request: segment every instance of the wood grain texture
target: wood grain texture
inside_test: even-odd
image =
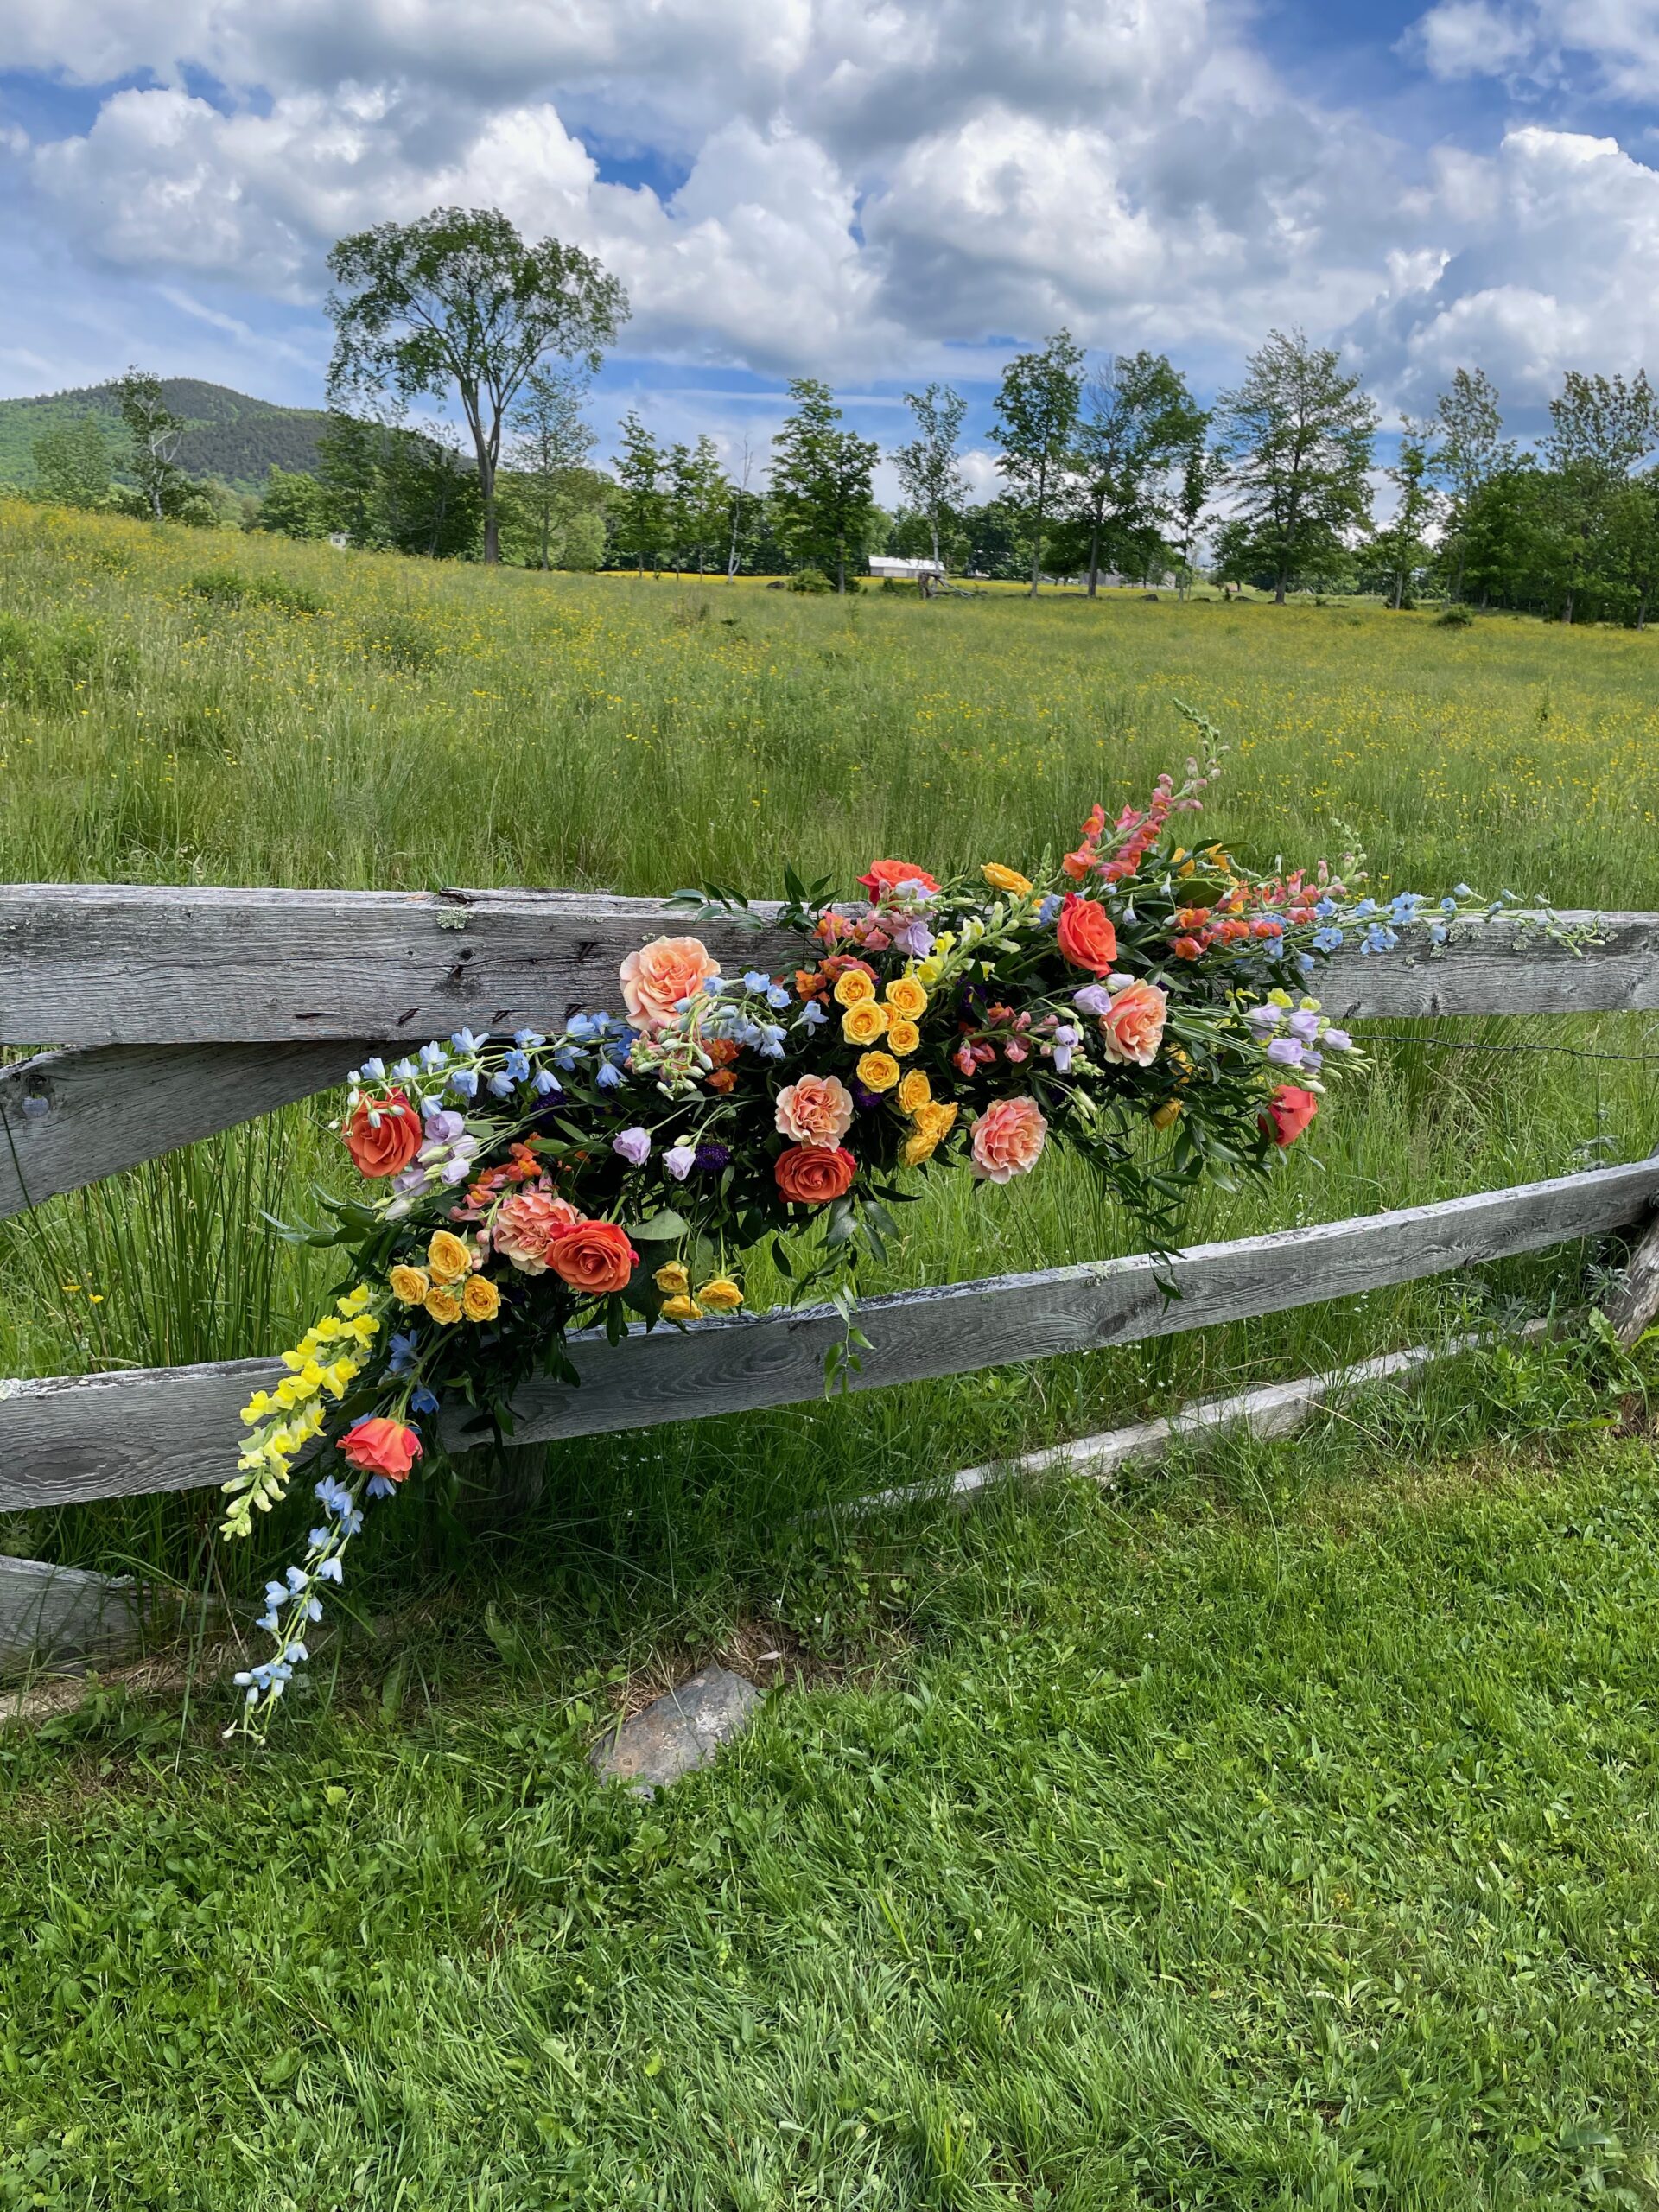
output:
[[[338,1084],[374,1047],[367,1042],[324,1041],[287,1045],[116,1046],[43,1053],[0,1070],[0,1218]]]
[[[1659,1198],[1659,1158],[1498,1192],[1190,1250],[1169,1265],[1181,1297],[1166,1302],[1147,1255],[923,1290],[867,1301],[858,1318],[871,1344],[851,1387],[862,1389],[1075,1352],[1313,1303],[1630,1226]],[[233,1466],[239,1405],[281,1371],[272,1361],[252,1360],[188,1369],[0,1383],[0,1509],[217,1484]],[[569,1344],[582,1386],[529,1385],[516,1407],[518,1445],[810,1401],[821,1391],[824,1353],[842,1331],[834,1310],[819,1307],[638,1334],[615,1347],[590,1334]],[[445,1422],[452,1446],[471,1440],[457,1423]]]
[[[58,1046],[392,1038],[414,1045],[464,1025],[480,1031],[556,1027],[577,1011],[618,1007],[617,969],[626,954],[652,936],[684,931],[686,919],[654,901],[598,893],[520,892],[398,893],[86,885],[0,887],[0,1044],[50,1041]],[[1476,927],[1444,954],[1339,955],[1318,979],[1330,1012],[1345,1017],[1659,1008],[1659,915],[1604,916],[1608,941],[1582,957],[1520,937],[1514,917]],[[721,919],[698,927],[727,969],[793,965],[799,940],[772,929],[753,933]]]
[[[0,1557],[0,1677],[21,1672],[37,1662],[58,1663],[120,1657],[137,1649],[142,1640],[143,1621],[139,1587],[133,1580],[35,1561]]]
[[[1655,1216],[1632,1249],[1624,1273],[1606,1300],[1605,1310],[1621,1342],[1630,1347],[1659,1318],[1659,1216]]]

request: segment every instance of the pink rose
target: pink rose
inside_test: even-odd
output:
[[[1103,1055],[1109,1062],[1150,1067],[1160,1049],[1167,1015],[1166,993],[1153,984],[1136,982],[1113,995],[1108,1010],[1100,1019]]]
[[[796,1143],[818,1147],[836,1147],[851,1124],[855,1109],[852,1095],[837,1077],[805,1074],[779,1092],[776,1103],[775,1125],[779,1131]]]
[[[626,957],[619,973],[628,1016],[650,1036],[658,1034],[673,1020],[679,1001],[695,996],[709,979],[721,971],[700,940],[691,937],[658,938]]]
[[[548,1269],[550,1244],[553,1237],[583,1219],[574,1206],[548,1192],[533,1190],[518,1192],[504,1201],[495,1217],[492,1233],[495,1249],[520,1272],[537,1276]]]
[[[1003,1185],[1015,1175],[1031,1172],[1046,1143],[1046,1121],[1033,1098],[1016,1097],[995,1101],[975,1123],[970,1147],[973,1170],[980,1177]]]

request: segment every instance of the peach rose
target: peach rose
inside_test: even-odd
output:
[[[520,1272],[537,1276],[547,1270],[549,1243],[555,1235],[582,1219],[574,1205],[543,1191],[521,1191],[504,1201],[496,1216],[492,1232],[494,1249]]]
[[[1044,1147],[1047,1122],[1036,1102],[1028,1096],[995,1100],[976,1122],[970,1143],[973,1172],[981,1178],[1005,1185],[1013,1176],[1031,1172]]]
[[[1116,961],[1117,950],[1114,925],[1099,903],[1084,899],[1074,893],[1066,894],[1056,925],[1059,950],[1070,963],[1101,976],[1109,972]]]
[[[358,1421],[339,1440],[337,1447],[353,1468],[402,1483],[415,1460],[424,1455],[419,1434],[412,1428],[389,1418],[376,1416]]]
[[[1162,989],[1147,982],[1133,982],[1113,995],[1108,1012],[1100,1018],[1103,1057],[1111,1063],[1150,1067],[1160,1049],[1167,1015],[1167,996]]]
[[[787,1200],[817,1207],[842,1196],[851,1185],[857,1170],[854,1155],[842,1147],[797,1146],[780,1154],[774,1164],[774,1177],[780,1193]]]
[[[720,967],[699,939],[690,937],[658,938],[627,956],[619,973],[628,1016],[649,1035],[656,1035],[673,1020],[679,1001],[694,996],[711,977],[720,976]]]
[[[582,1220],[556,1231],[548,1247],[548,1263],[561,1281],[584,1294],[600,1296],[626,1289],[639,1256],[620,1224],[606,1221]]]
[[[365,1177],[383,1178],[400,1173],[412,1163],[423,1141],[422,1119],[401,1090],[394,1090],[380,1098],[360,1098],[342,1130],[343,1140],[354,1165]]]
[[[855,1108],[851,1094],[837,1077],[806,1074],[780,1091],[776,1103],[775,1125],[779,1132],[800,1145],[835,1147],[851,1124]]]
[[[1319,1111],[1319,1096],[1296,1085],[1281,1085],[1270,1096],[1265,1114],[1260,1117],[1263,1133],[1269,1135],[1274,1144],[1281,1148],[1289,1147],[1305,1132]]]
[[[938,882],[926,870],[908,862],[893,860],[882,860],[873,863],[868,872],[857,880],[873,903],[879,903],[882,897],[897,891],[900,886],[909,883],[918,883],[926,892],[938,892]]]

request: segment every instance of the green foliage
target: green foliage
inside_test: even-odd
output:
[[[160,380],[162,400],[186,423],[178,448],[179,465],[193,477],[219,476],[242,493],[257,493],[273,465],[291,472],[312,471],[317,463],[316,440],[325,418],[318,410],[281,406],[200,379],[165,378]],[[111,384],[35,397],[0,400],[0,484],[37,484],[33,448],[40,436],[70,431],[90,417],[117,457],[124,440]]]
[[[321,539],[329,535],[331,521],[330,500],[325,487],[314,474],[288,472],[273,465],[250,528],[304,542]]]
[[[51,423],[35,438],[33,451],[35,484],[43,497],[68,506],[91,510],[104,503],[109,498],[111,467],[110,450],[99,416],[90,413],[73,421]]]
[[[789,588],[792,592],[808,595],[819,595],[834,592],[836,587],[830,578],[817,567],[808,566],[793,571],[789,580]]]
[[[137,669],[138,655],[129,639],[111,637],[99,624],[85,616],[68,615],[38,620],[0,611],[0,700],[32,709],[79,709],[92,696],[131,684]]]
[[[870,484],[880,451],[878,445],[838,426],[842,417],[828,385],[813,379],[794,379],[789,388],[794,409],[773,440],[769,485],[772,526],[795,563],[823,569],[839,593],[847,591],[849,571],[861,565],[880,518]]]
[[[1361,391],[1358,375],[1344,373],[1336,350],[1313,346],[1302,332],[1274,332],[1248,362],[1243,383],[1218,398],[1217,409],[1232,499],[1232,517],[1221,536],[1223,573],[1245,576],[1260,569],[1272,577],[1275,599],[1281,603],[1294,579],[1330,575],[1347,562],[1349,540],[1370,518],[1368,480],[1377,418],[1375,404]]]
[[[1130,575],[1160,573],[1168,554],[1163,534],[1175,518],[1179,467],[1202,442],[1211,418],[1194,402],[1184,379],[1165,356],[1143,351],[1114,358],[1103,371],[1084,380],[1072,444],[1073,486],[1066,524],[1056,536],[1053,560],[1065,572],[1085,572],[1092,594],[1103,568]]]
[[[1084,353],[1064,328],[1038,352],[1017,356],[1006,365],[996,397],[993,434],[1000,448],[997,465],[1007,487],[1007,495],[1021,514],[1031,546],[1030,591],[1033,597],[1039,591],[1047,516],[1070,452],[1081,391]]]
[[[247,604],[274,607],[288,613],[314,615],[322,613],[325,603],[315,591],[304,584],[278,574],[245,575],[232,569],[216,569],[197,572],[185,587],[191,596],[234,608]]]
[[[1471,609],[1464,602],[1453,601],[1444,607],[1436,617],[1436,626],[1444,628],[1467,628],[1472,626],[1475,618]]]
[[[893,456],[905,495],[926,528],[927,544],[918,549],[940,562],[948,548],[969,488],[957,454],[968,404],[964,397],[950,386],[931,382],[920,393],[906,393],[904,398],[915,426],[916,436],[896,449]]]

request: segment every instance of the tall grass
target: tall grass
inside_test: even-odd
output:
[[[483,572],[0,507],[0,872],[11,878],[379,885],[529,882],[664,892],[705,876],[772,892],[787,863],[847,880],[879,852],[940,865],[1026,856],[1070,835],[1094,798],[1118,804],[1187,748],[1178,696],[1216,718],[1235,745],[1208,826],[1255,859],[1312,856],[1359,838],[1383,880],[1429,888],[1459,878],[1592,906],[1659,905],[1659,734],[1648,639],[1501,620],[1455,634],[1412,614],[1127,601],[812,601],[755,589]],[[782,1515],[1243,1382],[1329,1363],[1454,1323],[1471,1296],[1541,1298],[1572,1279],[1572,1255],[1464,1283],[1435,1283],[1099,1355],[556,1452],[547,1525],[655,1575],[734,1564]],[[304,1211],[314,1178],[337,1176],[317,1105],[216,1141],[0,1228],[0,1366],[18,1373],[234,1355],[285,1342],[320,1285],[264,1219]],[[1656,1141],[1652,1069],[1642,1061],[1440,1050],[1449,1041],[1659,1052],[1654,1022],[1610,1019],[1437,1026],[1436,1042],[1377,1043],[1376,1075],[1337,1100],[1272,1192],[1208,1193],[1191,1211],[1189,1242],[1375,1210],[1646,1152]],[[1019,1192],[942,1186],[913,1208],[879,1288],[1107,1255],[1134,1242],[1078,1176],[1054,1168]],[[130,1513],[35,1516],[11,1541],[86,1559],[138,1541]],[[165,1508],[143,1543],[177,1565],[197,1509]]]

